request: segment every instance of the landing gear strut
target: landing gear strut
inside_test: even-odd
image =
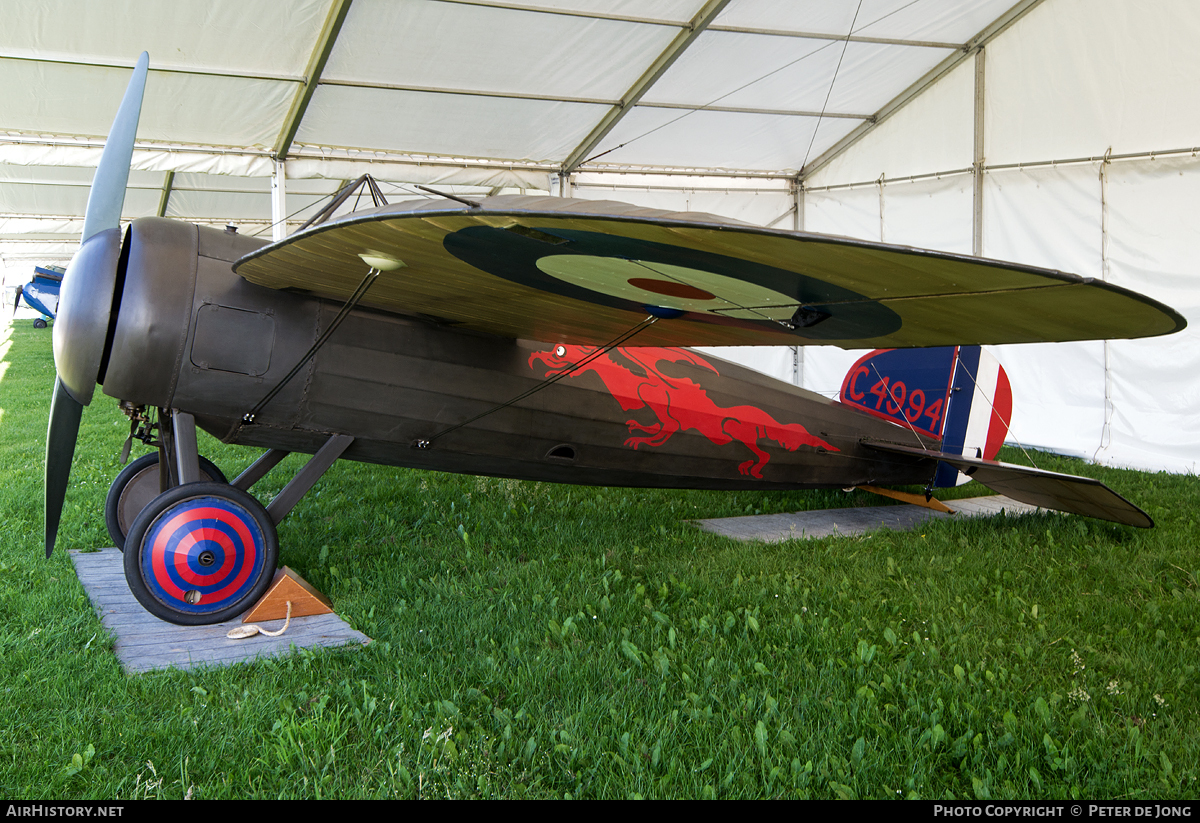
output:
[[[123,552],[126,537],[133,522],[141,511],[162,492],[163,482],[160,476],[160,455],[156,452],[144,455],[126,466],[118,475],[110,487],[105,504],[105,522],[110,536],[115,546]],[[205,457],[198,457],[201,481],[224,484],[228,482],[221,470]]]
[[[234,619],[261,598],[273,578],[278,559],[277,525],[354,441],[354,437],[332,434],[320,449],[265,508],[248,490],[288,454],[284,451],[270,449],[230,484],[213,464],[198,455],[194,416],[178,410],[159,409],[157,423],[151,426],[142,409],[130,408],[131,436],[158,447],[158,453],[144,456],[121,472],[108,494],[114,514],[106,517],[113,540],[124,547],[124,570],[132,594],[149,612],[166,621],[183,625],[204,625]],[[126,533],[120,531],[122,516],[131,519]]]

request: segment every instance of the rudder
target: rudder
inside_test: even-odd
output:
[[[919,349],[876,350],[859,359],[846,374],[839,397],[842,403],[942,441],[942,452],[991,460],[998,452],[1008,431],[1012,406],[1011,387],[1003,367],[990,353],[977,346],[962,346]],[[939,465],[932,486],[946,487],[968,482],[969,478],[943,461]]]

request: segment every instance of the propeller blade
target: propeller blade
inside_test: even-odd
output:
[[[15,318],[17,311],[19,307],[21,298],[23,294],[23,286],[18,285],[16,289],[14,301],[13,317]]]
[[[81,249],[64,275],[55,330],[55,359],[58,373],[52,398],[46,448],[45,493],[45,546],[47,559],[51,556],[59,527],[84,405],[90,400],[98,374],[113,299],[120,242],[119,226],[148,71],[148,54],[143,52],[138,60],[106,142],[90,190],[81,238]],[[64,368],[76,391],[74,397],[63,380]]]
[[[85,241],[98,232],[110,228],[118,228],[128,179],[148,69],[148,53],[142,52],[113,123],[94,177],[87,204],[81,242]]]
[[[84,407],[69,395],[61,381],[56,379],[51,405],[47,438],[45,478],[45,549],[47,559],[51,556],[57,535],[82,413]]]

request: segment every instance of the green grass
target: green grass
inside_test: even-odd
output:
[[[931,522],[921,531],[770,545],[738,543],[697,531],[686,519],[884,502],[862,493],[721,493],[579,488],[338,463],[280,527],[281,559],[330,596],[340,614],[376,641],[355,651],[298,652],[286,659],[194,672],[124,675],[63,550],[106,545],[101,507],[128,424],[102,395],[86,411],[56,554],[42,558],[41,482],[46,410],[53,379],[49,334],[19,320],[2,346],[0,388],[0,795],[7,798],[442,797],[1195,798],[1198,763],[1197,478],[1116,471],[1040,454],[1039,466],[1096,476],[1146,509],[1159,525],[1149,532],[1053,514],[1004,519]],[[205,438],[201,450],[232,477],[256,455]],[[302,461],[293,456],[264,482],[263,496],[279,488]]]

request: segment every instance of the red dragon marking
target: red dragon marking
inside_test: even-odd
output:
[[[641,347],[615,349],[624,358],[643,370],[642,376],[611,357],[611,351],[595,357],[581,367],[573,368],[575,364],[595,355],[598,349],[590,346],[561,345],[551,351],[535,352],[529,358],[530,368],[539,360],[547,367],[547,377],[569,373],[569,378],[594,370],[625,412],[650,407],[658,421],[646,427],[633,418],[627,421],[630,433],[643,432],[648,436],[629,437],[624,444],[636,450],[640,446],[660,447],[677,432],[694,429],[716,445],[726,445],[736,440],[750,449],[756,457],[739,465],[739,473],[762,479],[762,468],[770,461],[770,455],[757,446],[761,438],[772,440],[793,452],[802,445],[839,452],[834,446],[812,435],[800,424],[781,424],[760,408],[746,405],[723,408],[716,405],[701,386],[689,379],[668,377],[656,365],[663,361],[687,363],[719,373],[712,365],[691,351],[678,348]]]

